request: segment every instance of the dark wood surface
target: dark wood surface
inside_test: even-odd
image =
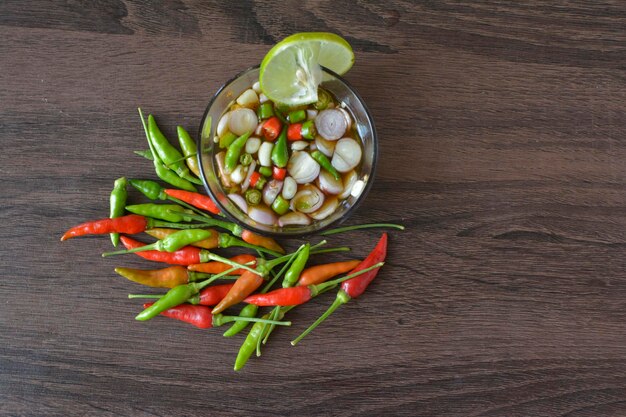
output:
[[[626,113],[626,5],[622,0],[568,2],[434,1],[258,2],[116,1],[86,2],[0,1],[0,171],[2,175],[0,317],[0,415],[255,416],[626,416]],[[112,273],[115,266],[153,266],[134,257],[101,259],[100,254],[110,248],[108,237],[57,241],[68,226],[108,215],[108,195],[115,177],[154,177],[151,165],[131,153],[146,146],[135,107],[156,114],[168,135],[180,124],[195,132],[209,98],[226,78],[260,61],[272,44],[295,31],[334,31],[346,37],[355,48],[356,64],[347,76],[369,104],[380,134],[380,160],[375,184],[365,203],[349,222],[393,221],[405,223],[407,231],[391,234],[388,263],[366,295],[344,307],[294,349],[288,342],[325,309],[333,295],[324,296],[290,314],[295,326],[277,331],[262,354],[238,374],[231,369],[242,338],[224,339],[219,330],[200,331],[163,319],[141,324],[132,320],[140,305],[125,298],[128,293],[146,291]],[[357,256],[366,255],[380,233],[372,230],[333,238],[332,244],[349,244]]]

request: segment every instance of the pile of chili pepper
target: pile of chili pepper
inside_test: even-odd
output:
[[[291,322],[282,320],[289,311],[317,296],[339,287],[335,300],[322,316],[291,342],[294,346],[340,306],[361,295],[376,276],[385,261],[388,236],[384,233],[370,254],[363,260],[354,259],[310,266],[310,261],[319,254],[348,251],[346,247],[324,248],[325,240],[316,244],[306,243],[290,254],[274,239],[256,234],[226,220],[210,197],[198,192],[195,186],[201,184],[196,145],[192,138],[180,125],[177,129],[180,150],[169,142],[158,126],[154,117],[149,114],[148,123],[139,109],[149,150],[134,152],[153,161],[156,176],[168,186],[153,180],[120,178],[114,181],[110,199],[109,217],[79,224],[66,231],[61,240],[89,235],[110,234],[114,248],[121,242],[125,249],[103,253],[104,257],[135,254],[147,260],[164,264],[159,268],[141,269],[118,267],[114,271],[126,279],[151,288],[166,288],[167,292],[159,294],[130,294],[129,298],[149,299],[135,318],[141,322],[162,316],[178,320],[202,329],[233,323],[224,333],[224,337],[232,337],[253,324],[239,351],[235,363],[235,370],[241,369],[255,352],[259,357],[262,344],[266,343],[275,326],[290,326]],[[381,227],[404,230],[403,225],[379,223],[344,227],[320,233],[326,235],[361,229]],[[129,205],[129,185],[151,201]],[[215,252],[221,248],[241,248],[246,252],[227,258]],[[143,243],[128,236],[144,233],[158,240],[149,243]],[[224,311],[240,303],[247,304],[235,315],[223,315]],[[274,307],[268,312],[259,315],[259,307]]]

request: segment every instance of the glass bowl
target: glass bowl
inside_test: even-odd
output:
[[[332,94],[339,104],[343,103],[355,122],[355,126],[363,147],[363,154],[357,179],[363,182],[360,192],[341,201],[336,211],[324,220],[314,220],[310,225],[302,226],[291,225],[282,227],[265,225],[252,220],[233,203],[227,196],[221,185],[214,156],[220,147],[214,141],[217,124],[223,114],[243,91],[250,88],[259,78],[259,65],[245,70],[223,85],[211,99],[202,118],[198,138],[199,161],[203,182],[208,193],[228,219],[253,232],[277,237],[284,236],[299,236],[316,233],[333,226],[337,226],[349,217],[365,198],[373,182],[378,151],[377,137],[373,120],[365,104],[355,89],[336,73],[324,68],[320,86]]]

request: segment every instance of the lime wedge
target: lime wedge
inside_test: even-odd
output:
[[[317,102],[317,89],[322,79],[321,65],[341,75],[347,72],[352,66],[354,62],[354,55],[351,47],[345,39],[333,33],[315,32],[307,32],[291,35],[275,45],[265,56],[260,66],[260,83],[262,91],[268,98],[276,103],[291,106],[296,106]]]

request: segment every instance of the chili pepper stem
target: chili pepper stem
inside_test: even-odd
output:
[[[205,218],[204,216],[200,216],[189,214],[185,214],[185,216],[191,219],[203,222],[209,225],[219,227],[226,230],[230,231],[233,235],[237,236],[241,236],[243,232],[243,228],[237,224],[216,219],[212,218]]]
[[[336,248],[329,248],[317,250],[311,250],[310,255],[315,255],[327,253],[340,252],[347,252],[351,250],[349,247],[338,247]]]
[[[289,321],[280,321],[271,319],[267,319],[252,317],[227,316],[218,315],[213,315],[214,319],[214,325],[218,326],[224,324],[236,321],[253,322],[257,322],[267,324],[286,326],[291,326],[292,323]],[[220,324],[215,324],[215,320]]]
[[[152,294],[128,294],[128,298],[131,299],[159,299],[164,295]]]
[[[212,218],[207,214],[203,212],[199,209],[181,200],[174,197],[168,196],[167,195],[167,199],[187,208],[193,211],[201,216],[212,220]]]
[[[236,269],[241,268],[254,273],[259,273],[257,270],[249,266],[242,264],[236,262],[229,259],[210,252],[206,254],[206,256],[208,260],[216,261],[224,263],[232,266]]]
[[[319,234],[324,236],[356,230],[372,228],[391,228],[399,230],[405,230],[404,226],[399,224],[385,223],[373,223],[369,224],[364,224],[351,226],[347,226],[328,230],[322,232]]]
[[[340,290],[337,295],[336,299],[326,311],[311,325],[295,339],[290,342],[293,347],[298,343],[312,331],[320,324],[338,308],[342,305],[348,302],[351,298],[344,290]]]
[[[102,257],[106,257],[124,254],[128,254],[140,252],[150,250],[158,250],[157,247],[157,243],[147,245],[131,249],[122,250],[110,252],[106,252],[102,254]]]

